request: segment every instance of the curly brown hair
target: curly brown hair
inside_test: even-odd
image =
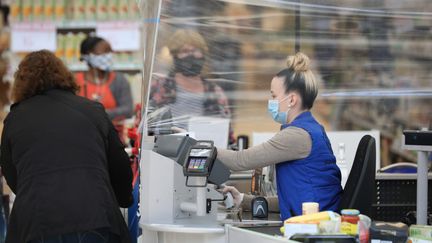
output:
[[[73,74],[68,69],[60,59],[56,57],[53,53],[47,50],[40,50],[28,54],[21,62],[18,67],[18,69],[15,73],[15,81],[13,86],[12,95],[14,102],[19,102],[41,93],[49,89],[58,89],[67,90],[75,93],[79,90],[79,86],[75,82]]]

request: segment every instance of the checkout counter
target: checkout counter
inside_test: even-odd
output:
[[[278,214],[271,215],[265,220],[252,220],[250,214],[244,213],[240,222],[229,209],[225,208],[221,202],[225,201],[226,206],[232,205],[232,197],[222,195],[217,189],[229,179],[230,171],[220,161],[216,160],[216,152],[211,141],[199,141],[187,136],[172,136],[158,136],[154,145],[141,151],[141,186],[140,211],[142,216],[140,223],[143,232],[140,243],[215,243],[246,242],[251,243],[258,242],[262,243],[273,242],[291,242],[287,239],[282,237],[278,229],[283,225]]]

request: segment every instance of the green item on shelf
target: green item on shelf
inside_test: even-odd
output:
[[[409,228],[409,236],[411,237],[424,238],[432,241],[432,226],[422,225],[411,225]]]

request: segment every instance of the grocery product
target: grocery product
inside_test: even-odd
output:
[[[15,0],[11,2],[10,7],[10,19],[12,22],[16,22],[21,21],[21,17],[22,6],[19,0]]]
[[[44,18],[44,1],[42,0],[33,0],[33,9],[32,7],[33,15],[33,20],[43,20]]]
[[[54,15],[55,0],[44,0],[43,7],[44,5],[43,9],[44,19],[47,20],[52,20],[54,18],[55,14]]]
[[[76,53],[75,50],[76,47],[75,42],[75,36],[73,33],[69,33],[66,35],[65,46],[65,60],[67,64],[75,63],[73,62],[76,60],[75,53]]]
[[[97,9],[97,5],[96,0],[87,0],[85,3],[85,16],[87,20],[95,20],[97,16],[96,15]]]
[[[55,13],[55,19],[58,20],[63,20],[65,16],[65,0],[55,0],[55,7],[54,5]]]
[[[31,21],[33,17],[32,4],[32,2],[28,0],[24,0],[23,2],[22,0],[22,20],[25,21]]]
[[[302,204],[302,214],[305,215],[314,213],[318,213],[319,211],[319,204],[315,202],[305,202],[303,203]]]
[[[57,48],[55,53],[58,58],[64,59],[65,55],[65,44],[66,36],[63,34],[58,34],[57,37]]]
[[[381,242],[385,241],[386,242],[401,243],[405,243],[407,239],[408,235],[408,228],[406,224],[400,223],[378,222],[372,222],[370,229],[370,238],[372,242]]]
[[[304,223],[300,224],[296,223],[285,223],[284,226],[284,235],[287,239],[288,238],[295,234],[317,234],[319,233],[318,224],[313,224],[315,223],[310,224]]]
[[[285,223],[318,223],[321,221],[329,220],[335,218],[336,216],[336,214],[334,212],[330,211],[325,211],[323,212],[316,213],[305,215],[292,217],[286,220],[285,219]]]
[[[118,0],[108,0],[108,19],[117,19],[119,15],[119,5]]]
[[[432,226],[422,225],[411,225],[409,228],[409,236],[412,237],[418,237],[427,238],[431,240],[432,242]]]
[[[106,0],[98,0],[97,3],[97,7],[96,5],[97,11],[97,19],[100,20],[107,20],[108,18],[108,12],[109,8],[108,3],[110,1]]]
[[[358,233],[358,223],[360,219],[359,214],[360,216],[360,211],[353,209],[346,209],[341,211],[342,216],[341,219],[341,232],[346,234],[353,235],[357,235]]]

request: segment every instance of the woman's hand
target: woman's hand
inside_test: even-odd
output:
[[[244,194],[239,192],[235,187],[231,186],[224,186],[223,190],[222,188],[222,192],[223,194],[230,193],[233,197],[234,205],[236,208],[240,207],[241,204],[243,200],[244,196]]]

